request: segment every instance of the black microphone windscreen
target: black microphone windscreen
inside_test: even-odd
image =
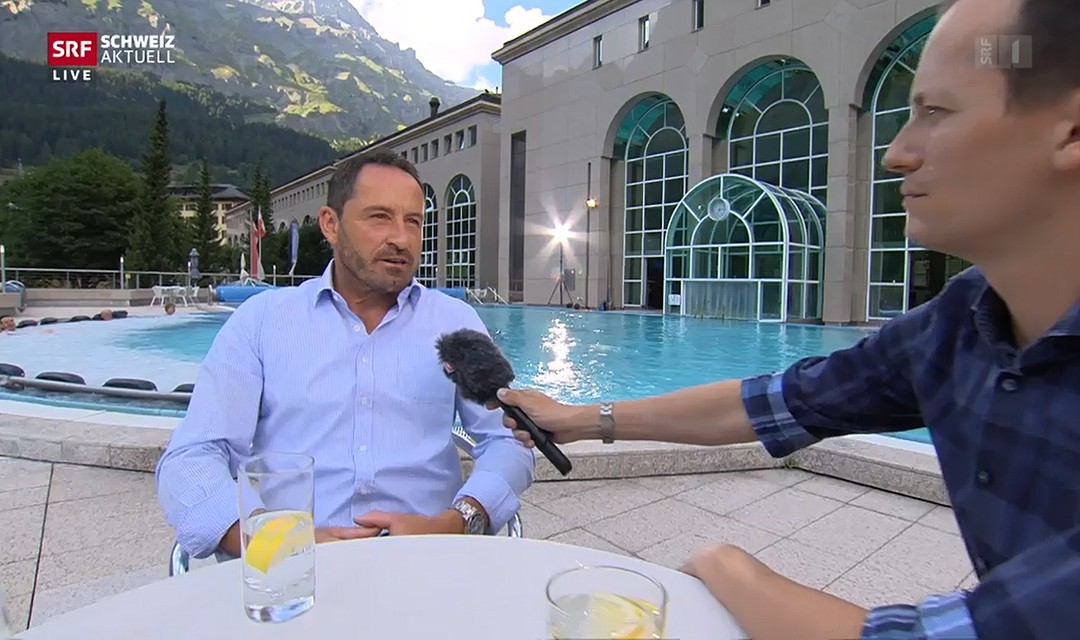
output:
[[[482,332],[471,329],[460,329],[438,337],[436,344],[439,359],[448,378],[454,381],[463,397],[476,403],[483,404],[496,399],[496,393],[501,388],[508,387],[515,377],[512,367],[492,340]]]

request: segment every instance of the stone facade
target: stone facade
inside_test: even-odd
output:
[[[418,278],[427,285],[478,288],[495,287],[497,283],[499,206],[500,95],[485,92],[468,101],[441,111],[436,100],[431,103],[431,117],[379,140],[357,152],[388,151],[401,154],[415,164],[425,184],[429,216],[425,226],[425,242]],[[271,190],[274,221],[280,231],[286,229],[294,219],[301,224],[317,224],[318,209],[325,204],[327,186],[335,166],[329,164]],[[228,212],[229,234],[234,242],[241,242],[247,232],[243,222],[251,215],[250,203]]]
[[[910,56],[899,64],[911,64],[922,47],[905,45],[933,24],[935,3],[930,0],[743,0],[716,2],[695,0],[590,0],[512,41],[493,55],[503,65],[502,160],[499,290],[508,295],[514,271],[523,272],[524,302],[545,304],[560,260],[549,229],[566,226],[565,268],[576,272],[573,294],[593,307],[606,300],[615,307],[657,306],[648,289],[663,286],[672,264],[664,232],[682,195],[710,176],[731,172],[741,161],[744,174],[767,183],[785,182],[789,172],[825,205],[818,316],[828,323],[850,323],[893,315],[914,303],[939,281],[943,262],[927,252],[910,252],[901,238],[874,236],[878,251],[871,266],[871,216],[875,153],[895,135],[879,123],[875,142],[875,91],[879,82],[902,83],[901,68],[887,65],[893,50]],[[783,94],[768,95],[769,83],[753,84],[773,73],[804,99],[812,86],[793,85],[816,80],[820,94],[804,101],[810,118],[806,131],[784,134],[785,154],[797,159],[789,165],[762,166],[764,137],[747,139],[758,146],[754,161],[728,159],[735,146],[727,126],[732,108],[756,118],[753,101],[766,110]],[[646,166],[644,220],[644,247],[627,235],[626,222],[635,216],[639,190],[627,188],[629,154],[626,131],[649,104],[669,102],[665,117],[671,140],[649,138],[661,151],[643,161],[662,158],[670,165],[658,171],[666,190],[653,189],[657,223],[650,225],[649,170]],[[513,204],[511,137],[524,135],[525,172],[523,206]],[[524,218],[524,250],[511,256],[513,217]],[[627,251],[644,256],[639,264],[625,259]],[[586,199],[592,197],[597,205],[587,217]],[[901,215],[881,222],[903,226]]]

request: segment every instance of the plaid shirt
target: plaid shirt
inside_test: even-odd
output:
[[[1019,352],[1014,346],[1007,308],[975,267],[959,275],[936,299],[890,322],[852,348],[799,361],[784,372],[743,380],[743,399],[757,434],[772,456],[783,457],[824,438],[855,433],[890,432],[928,426],[963,539],[980,581],[973,590],[932,596],[917,605],[888,605],[871,610],[863,628],[863,639],[1051,639],[1080,637],[1080,302],[1043,337]]]

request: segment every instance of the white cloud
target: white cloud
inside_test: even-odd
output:
[[[471,88],[483,91],[483,90],[492,91],[497,87],[483,75],[479,75],[473,83],[472,82]]]
[[[485,16],[484,0],[349,0],[368,22],[385,38],[400,45],[404,49],[413,48],[420,62],[435,74],[456,83],[470,82],[480,88],[491,88],[491,82],[484,78],[474,78],[474,71],[491,63],[491,54],[508,41],[551,18],[540,9],[516,5],[505,12],[504,21],[509,26],[501,26]]]

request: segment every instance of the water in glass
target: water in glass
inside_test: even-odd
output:
[[[655,640],[663,638],[667,597],[666,591],[659,583],[645,575],[624,568],[600,566],[575,568],[558,574],[548,582],[547,593],[549,606],[548,633],[555,640],[565,640],[582,638],[620,640]]]
[[[246,462],[239,475],[242,550],[243,596],[245,611],[250,619],[260,622],[281,622],[289,620],[307,611],[315,604],[315,547],[313,510],[313,462],[312,457],[298,454],[265,454]]]

